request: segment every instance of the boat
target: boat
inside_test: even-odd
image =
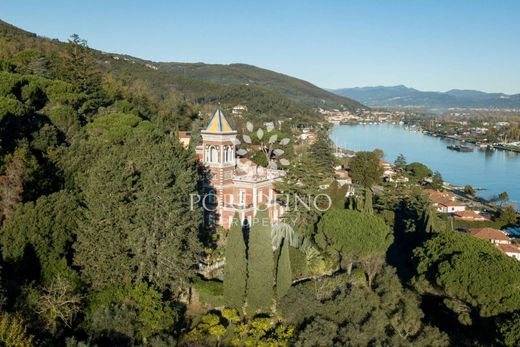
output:
[[[459,145],[448,145],[447,147],[448,149],[460,152],[473,152],[473,148],[471,147]]]

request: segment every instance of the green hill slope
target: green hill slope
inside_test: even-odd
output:
[[[343,107],[349,109],[363,108],[363,105],[351,99],[331,93],[303,80],[254,66],[243,64],[220,65],[214,64],[192,63],[159,63],[158,66],[161,70],[172,74],[200,79],[228,85],[238,84],[247,85],[254,85],[274,91],[286,96],[292,100],[313,107]]]
[[[335,108],[342,107],[353,110],[364,106],[352,100],[326,91],[304,81],[267,70],[243,64],[219,65],[171,63],[156,63],[128,56],[92,50],[100,67],[104,73],[105,82],[115,81],[124,85],[134,93],[141,93],[154,100],[155,104],[174,99],[183,99],[208,108],[219,102],[226,108],[239,103],[247,105],[249,116],[269,119],[290,118],[297,120],[317,119],[319,116],[316,111],[316,107]],[[58,61],[64,54],[66,43],[41,37],[0,21],[0,59],[17,56],[27,60],[27,51],[32,50],[44,55],[51,61]]]

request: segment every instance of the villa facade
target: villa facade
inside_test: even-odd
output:
[[[237,212],[242,223],[246,220],[251,224],[258,208],[265,205],[269,212],[270,218],[273,223],[278,221],[285,210],[277,201],[277,195],[274,185],[283,175],[283,171],[270,169],[259,166],[250,160],[237,156],[236,146],[237,142],[237,131],[233,130],[219,107],[213,115],[206,129],[201,132],[202,138],[202,146],[197,147],[197,155],[208,170],[209,176],[205,184],[206,196],[203,200],[206,217],[205,222],[211,225],[218,225],[228,229],[233,224],[233,217]]]

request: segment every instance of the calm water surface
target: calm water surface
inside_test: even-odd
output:
[[[340,147],[356,151],[371,150],[378,148],[383,149],[385,154],[385,160],[393,162],[400,153],[404,154],[408,163],[416,161],[424,163],[433,170],[438,170],[446,181],[455,185],[464,185],[469,184],[474,187],[484,189],[478,193],[483,197],[488,198],[501,192],[507,191],[512,202],[519,206],[520,198],[520,154],[503,151],[488,151],[475,148],[474,152],[464,153],[448,150],[445,146],[459,142],[425,135],[419,132],[409,130],[399,125],[382,124],[384,125],[369,125],[337,126],[333,128],[331,139]]]

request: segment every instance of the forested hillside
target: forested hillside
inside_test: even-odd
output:
[[[220,102],[225,107],[230,107],[240,103],[247,105],[249,115],[269,119],[278,119],[291,118],[305,121],[317,118],[316,107],[344,107],[348,109],[358,108],[363,106],[347,98],[341,97],[321,89],[307,82],[259,68],[245,65],[217,65],[165,63],[154,63],[137,58],[92,50],[93,58],[105,74],[105,83],[117,82],[124,85],[138,95],[144,96],[155,102],[171,109],[176,100],[187,100],[194,104],[208,107],[205,111],[211,110],[212,106]],[[24,51],[25,58],[21,57],[18,59],[31,59],[31,50],[36,50],[46,58],[59,59],[63,54],[65,44],[56,40],[46,39],[19,29],[0,20],[0,56]],[[199,69],[189,69],[190,65]]]
[[[365,107],[358,102],[329,92],[315,86],[308,82],[268,70],[245,64],[237,64],[223,65],[196,63],[197,64],[183,63],[161,63],[157,65],[162,71],[166,71],[175,75],[191,77],[202,80],[212,81],[220,84],[231,85],[235,84],[259,86],[279,93],[286,96],[292,100],[313,107],[321,107],[326,108],[331,107],[352,110]]]
[[[177,298],[186,290],[201,250],[199,235],[200,212],[185,205],[185,197],[198,190],[198,165],[192,152],[185,149],[164,125],[168,116],[173,125],[190,124],[194,115],[190,104],[180,101],[169,114],[162,113],[152,99],[103,76],[96,60],[97,56],[76,36],[67,45],[38,39],[27,33],[25,41],[19,41],[17,29],[13,36],[4,29],[1,36],[0,89],[0,241],[1,252],[0,319],[0,342],[1,346],[62,345],[67,338],[74,345],[70,332],[82,321],[86,332],[102,345],[126,344],[129,338],[143,341],[162,330],[166,331],[179,321],[178,308],[165,298]],[[111,332],[129,329],[119,338]]]

